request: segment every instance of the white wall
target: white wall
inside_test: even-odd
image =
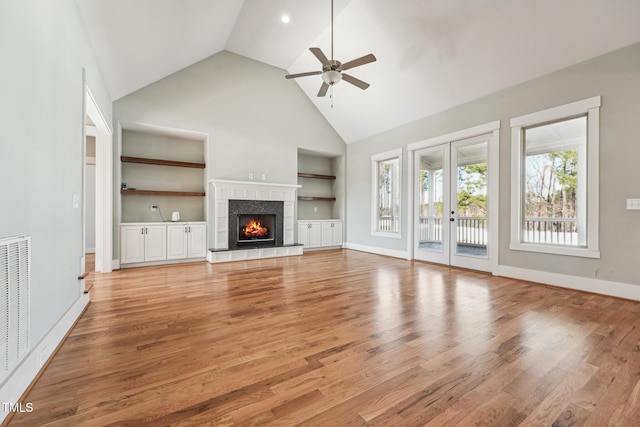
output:
[[[207,173],[209,179],[249,180],[248,174],[253,172],[254,180],[259,180],[263,173],[267,183],[297,184],[297,148],[321,152],[333,156],[343,156],[346,150],[345,144],[294,82],[284,78],[286,71],[229,52],[223,51],[116,101],[114,105],[114,123],[133,123],[200,132],[208,135]],[[114,251],[117,258],[117,231],[114,235]],[[114,163],[118,161],[120,155],[115,144]],[[116,203],[114,215],[117,221],[120,209]],[[115,191],[119,192],[119,182],[115,181]]]
[[[500,142],[500,228],[499,265],[530,271],[535,270],[560,275],[567,275],[601,280],[603,285],[611,282],[640,285],[638,266],[640,262],[640,211],[626,211],[626,198],[640,198],[640,150],[637,121],[640,116],[640,43],[631,46],[505,90],[433,116],[427,117],[347,146],[347,241],[353,244],[395,251],[407,251],[407,223],[402,224],[402,239],[391,239],[370,236],[371,178],[371,155],[400,147],[405,148],[403,184],[407,182],[407,167],[406,146],[411,143],[457,131],[501,119]],[[590,259],[509,250],[510,214],[510,118],[565,104],[598,95],[602,96],[600,123],[600,259]],[[407,189],[403,188],[403,213],[407,206]],[[608,293],[604,287],[595,291]]]
[[[85,219],[86,223],[85,230],[85,253],[95,253],[96,239],[96,213],[95,209],[96,197],[96,168],[95,164],[88,164],[87,162],[85,172]]]
[[[85,188],[85,196],[84,200],[85,212],[85,253],[95,253],[96,241],[96,152],[96,136],[86,135]]]
[[[0,191],[0,237],[23,234],[32,235],[31,270],[32,274],[31,309],[32,349],[36,347],[82,296],[81,283],[77,280],[82,252],[81,208],[73,208],[73,196],[78,195],[82,207],[83,148],[84,144],[83,72],[85,68],[89,86],[99,101],[103,113],[107,118],[111,117],[110,99],[90,47],[75,4],[72,0],[21,0],[0,2],[0,56],[3,62],[0,77],[0,180],[3,184]],[[47,347],[45,355],[50,355],[56,345]]]

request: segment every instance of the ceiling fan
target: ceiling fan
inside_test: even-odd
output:
[[[342,80],[354,85],[364,90],[371,85],[350,75],[342,72],[343,71],[376,61],[376,57],[372,53],[345,63],[335,60],[333,56],[333,0],[331,0],[331,60],[329,60],[320,48],[314,47],[310,48],[311,53],[322,63],[322,71],[316,71],[286,75],[285,78],[289,79],[314,75],[322,75],[323,82],[317,95],[319,97],[324,97],[329,89]]]

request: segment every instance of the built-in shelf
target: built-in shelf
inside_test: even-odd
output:
[[[309,173],[298,172],[298,177],[306,178],[325,179],[332,180],[336,179],[336,176],[330,175],[313,174]]]
[[[302,196],[298,196],[298,200],[307,201],[334,201],[337,199],[334,197],[318,197]]]
[[[178,161],[167,160],[146,158],[123,156],[121,156],[121,162],[132,163],[146,164],[159,165],[180,167],[197,168],[204,169],[206,165],[203,163],[186,162]]]
[[[335,180],[337,176],[330,175],[316,174],[310,173],[298,172],[298,178],[308,178],[330,180]],[[304,196],[298,196],[298,200],[305,201],[334,201],[337,199],[334,197],[326,197]]]
[[[149,190],[127,189],[121,189],[121,194],[136,195],[146,195],[169,196],[192,196],[203,197],[206,195],[205,192],[191,192],[179,191]]]

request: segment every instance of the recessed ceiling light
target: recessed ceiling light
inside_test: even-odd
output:
[[[290,22],[290,18],[289,15],[285,14],[283,16],[282,14],[281,21],[286,24]]]

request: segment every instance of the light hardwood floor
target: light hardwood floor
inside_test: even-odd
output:
[[[110,274],[96,274],[89,307],[24,401],[33,404],[34,412],[15,415],[10,426],[89,426],[312,425],[331,426],[364,425],[608,426],[640,426],[640,350],[639,303],[444,267],[345,250],[308,253],[303,256],[212,265],[205,263],[120,270]]]
[[[90,292],[93,287],[95,274],[95,253],[85,253],[85,272],[88,273],[85,279],[85,293]]]

